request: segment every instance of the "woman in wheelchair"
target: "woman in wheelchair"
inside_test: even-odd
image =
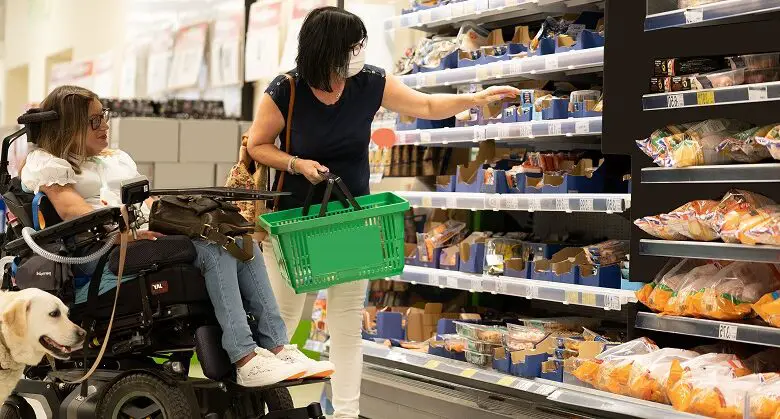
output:
[[[86,89],[74,86],[61,86],[52,91],[41,104],[42,111],[54,110],[60,115],[58,120],[41,123],[38,147],[30,152],[21,171],[22,186],[29,192],[44,192],[62,220],[70,220],[102,207],[121,205],[119,190],[122,181],[139,176],[136,165],[130,156],[119,150],[108,150],[108,113],[103,108],[96,94]],[[239,261],[218,245],[202,240],[192,240],[197,250],[196,267],[201,268],[216,317],[223,331],[222,345],[237,368],[237,384],[249,387],[258,387],[303,377],[323,378],[332,374],[334,366],[328,361],[313,361],[288,342],[286,330],[271,288],[262,256],[256,243],[253,247],[255,257],[247,262]],[[77,301],[86,299],[89,279],[98,265],[93,263],[73,267],[76,275]],[[247,320],[246,305],[258,321],[259,340],[255,341]],[[117,281],[105,273],[100,285],[100,294],[110,290]],[[155,240],[162,235],[143,229],[137,233],[140,240]]]

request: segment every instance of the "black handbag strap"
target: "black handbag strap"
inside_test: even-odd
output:
[[[320,211],[318,217],[322,217],[326,215],[328,203],[334,191],[345,209],[349,208],[350,203],[355,210],[362,209],[348,189],[341,178],[328,172],[320,173],[325,179],[326,190],[321,203]],[[318,185],[311,185],[303,206],[303,216],[308,216],[315,190]],[[334,189],[334,184],[339,187]]]
[[[201,237],[217,244],[234,257],[243,262],[251,261],[254,257],[253,247],[252,249],[253,242],[250,235],[242,235],[242,243],[243,247],[239,247],[234,238],[221,233],[218,230],[207,225],[201,235]]]

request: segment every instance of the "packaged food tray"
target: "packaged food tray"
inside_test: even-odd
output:
[[[484,354],[466,350],[465,355],[466,361],[472,364],[485,368],[491,366],[493,361],[493,355]]]
[[[502,344],[502,337],[506,332],[506,328],[497,326],[490,326],[460,322],[455,322],[456,330],[457,334],[468,339],[497,344]]]
[[[495,349],[501,346],[501,344],[492,343],[479,341],[478,340],[466,339],[466,350],[471,352],[475,352],[488,355],[492,355]]]

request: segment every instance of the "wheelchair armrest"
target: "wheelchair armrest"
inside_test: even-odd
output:
[[[31,234],[32,237],[36,243],[42,246],[49,244],[81,234],[86,233],[96,228],[106,225],[118,223],[122,220],[121,209],[118,207],[108,207],[96,210],[75,219],[63,222],[57,224]],[[23,238],[19,238],[7,244],[5,247],[7,254],[14,255],[18,255],[30,250]]]
[[[270,192],[246,189],[225,187],[203,187],[199,188],[173,189],[157,189],[149,191],[149,196],[168,196],[173,195],[180,196],[199,195],[206,196],[218,199],[222,201],[259,201],[276,199],[276,197],[290,195],[290,192]]]

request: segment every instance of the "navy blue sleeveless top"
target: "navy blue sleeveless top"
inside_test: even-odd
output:
[[[385,71],[377,67],[366,65],[360,73],[348,79],[341,96],[335,104],[327,105],[318,100],[306,82],[299,77],[296,69],[289,73],[295,78],[296,94],[293,112],[290,150],[285,150],[285,139],[286,125],[280,135],[282,150],[301,159],[314,160],[329,168],[332,173],[341,177],[354,196],[369,195],[369,180],[370,174],[368,152],[372,121],[382,102],[385,84]],[[311,184],[303,175],[291,175],[287,173],[284,180],[283,191],[293,193],[279,200],[279,209],[297,208],[302,206]],[[281,112],[286,122],[290,96],[290,83],[283,74],[274,79],[266,90]],[[319,184],[315,192],[314,203],[321,202],[324,192],[324,184]],[[277,191],[278,173],[272,189]]]

